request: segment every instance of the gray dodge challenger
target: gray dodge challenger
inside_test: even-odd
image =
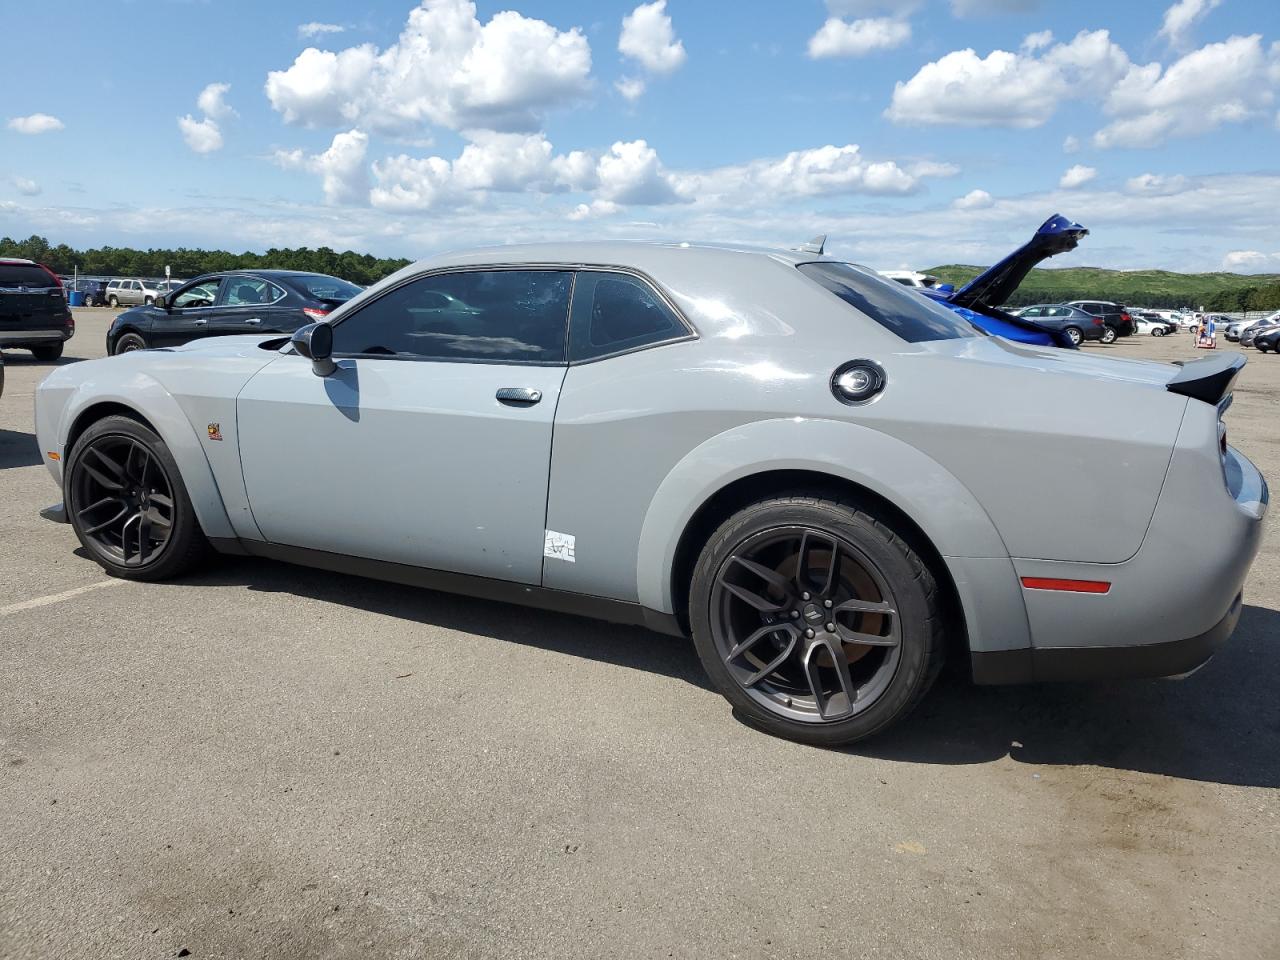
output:
[[[561,244],[498,247],[434,257],[400,271],[290,337],[232,336],[59,367],[38,387],[37,440],[64,501],[44,514],[70,522],[85,550],[112,575],[150,581],[183,575],[210,552],[250,555],[579,614],[690,636],[712,682],[745,719],[774,734],[821,745],[846,744],[885,729],[921,700],[948,656],[965,658],[978,683],[1183,675],[1202,665],[1234,630],[1269,498],[1263,476],[1227,442],[1223,418],[1243,358],[1225,355],[1173,365],[1016,344],[984,333],[962,316],[864,268],[815,253],[659,244]],[[1125,418],[1079,418],[1080,407],[1127,410]]]

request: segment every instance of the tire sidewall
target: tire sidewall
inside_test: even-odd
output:
[[[116,355],[131,351],[124,348],[125,343],[136,342],[137,345],[131,349],[136,350],[147,349],[147,344],[144,338],[139,334],[133,331],[129,331],[119,337],[114,346],[113,354]]]
[[[1084,341],[1083,332],[1078,328],[1070,325],[1066,330],[1067,335],[1074,345],[1078,346]]]
[[[114,416],[95,422],[78,438],[70,453],[64,478],[63,493],[68,515],[78,540],[91,557],[111,575],[127,579],[155,580],[167,577],[184,562],[194,538],[203,536],[176,462],[163,440],[145,425],[126,417]],[[125,566],[82,533],[77,514],[84,505],[78,503],[75,478],[85,452],[91,443],[106,436],[123,436],[144,445],[163,471],[170,488],[174,505],[174,526],[168,541],[158,555],[142,566]]]
[[[930,659],[934,652],[929,600],[918,568],[891,537],[867,515],[837,504],[767,501],[744,510],[726,522],[709,541],[695,567],[691,585],[689,615],[695,645],[705,670],[718,691],[731,703],[739,715],[761,729],[786,738],[822,746],[837,746],[875,734],[909,711],[933,678]],[[814,526],[850,541],[876,565],[894,592],[899,609],[901,640],[900,660],[892,680],[875,703],[848,719],[826,723],[808,723],[777,716],[750,697],[734,678],[718,653],[711,627],[711,595],[716,576],[737,546],[756,534],[786,526]]]

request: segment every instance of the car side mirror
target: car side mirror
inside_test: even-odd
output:
[[[167,295],[163,294],[158,294],[153,301],[154,306],[167,312],[170,308]]]
[[[337,367],[331,358],[333,343],[332,327],[326,323],[312,323],[297,329],[291,338],[291,345],[298,353],[312,362],[312,369],[317,376],[326,377],[335,372]]]

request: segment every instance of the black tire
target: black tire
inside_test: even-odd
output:
[[[33,346],[30,349],[35,359],[46,362],[59,360],[63,354],[64,346],[63,340],[53,344],[44,344]]]
[[[130,580],[157,581],[174,578],[192,570],[207,559],[211,549],[200,527],[176,462],[162,439],[146,426],[128,417],[110,416],[91,424],[76,441],[67,459],[64,494],[68,516],[82,546],[110,575]],[[150,456],[141,470],[158,486],[162,480],[172,504],[167,536],[149,557],[144,555],[142,561],[128,562],[128,552],[115,549],[106,536],[93,534],[93,525],[103,514],[94,514],[95,504],[84,502],[86,490],[97,482],[94,476],[116,479],[92,450],[112,443],[129,447],[130,455],[138,448]],[[123,490],[118,505],[126,512],[139,509],[137,504],[127,505]],[[91,470],[85,459],[92,458],[98,469]],[[107,513],[117,505],[108,504]]]
[[[942,669],[946,639],[934,575],[908,543],[892,527],[862,505],[815,496],[793,495],[766,500],[749,506],[724,522],[705,545],[692,575],[689,615],[695,646],[710,680],[743,720],[771,734],[812,745],[835,747],[870,737],[904,717],[926,693]],[[821,591],[782,598],[781,604],[803,604],[805,610],[763,614],[753,602],[740,605],[742,593],[724,584],[737,570],[766,570],[773,580],[792,580],[780,573],[790,562],[798,586],[827,564],[820,550],[805,553],[809,536],[843,556]],[[891,633],[882,637],[877,624],[875,638],[894,642],[869,645],[846,638],[847,625],[822,624],[821,618],[847,616],[840,608],[855,603],[886,609],[886,614],[852,612],[860,630],[865,628],[864,616],[888,625]],[[774,647],[757,656],[762,643],[725,636],[726,623],[741,614],[752,638],[776,622],[778,629],[765,637]],[[747,568],[742,560],[785,545],[791,537],[799,541],[799,554],[774,569],[771,559]],[[838,598],[846,592],[850,576],[872,585],[880,599],[868,601],[857,588],[851,600],[818,601],[820,596]],[[841,688],[827,695],[819,695],[809,672],[837,676]],[[832,642],[843,655],[845,670],[833,670]],[[766,586],[773,597],[782,596],[781,587]],[[803,677],[808,687],[795,686],[796,676]],[[753,545],[764,543],[764,552],[752,553]],[[744,672],[763,679],[742,680]],[[779,634],[791,630],[789,642]]]
[[[138,350],[149,349],[149,345],[142,335],[134,331],[128,331],[120,336],[116,341],[112,351],[113,355],[117,355]]]
[[[145,297],[143,302],[145,306],[152,306],[154,302],[153,298],[149,296]]]
[[[1078,347],[1082,342],[1084,338],[1082,330],[1078,327],[1074,326],[1067,326],[1064,331],[1073,344]]]
[[[1107,324],[1104,329],[1101,339],[1102,344],[1109,344],[1114,343],[1118,336],[1116,330]]]
[[[114,295],[110,295],[107,299],[107,305],[113,308],[118,308],[119,304],[118,298]]]

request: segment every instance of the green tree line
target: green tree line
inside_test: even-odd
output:
[[[46,238],[34,235],[20,242],[8,237],[0,238],[0,257],[18,257],[42,263],[57,273],[70,276],[77,270],[82,275],[160,278],[167,264],[175,278],[190,278],[206,273],[235,269],[288,269],[315,272],[339,277],[361,285],[371,284],[408,264],[410,260],[395,258],[379,258],[351,251],[337,252],[327,247],[282,249],[273,248],[263,253],[204,250],[186,248],[141,250],[125,247],[103,247],[79,250],[65,244],[51,245]]]

